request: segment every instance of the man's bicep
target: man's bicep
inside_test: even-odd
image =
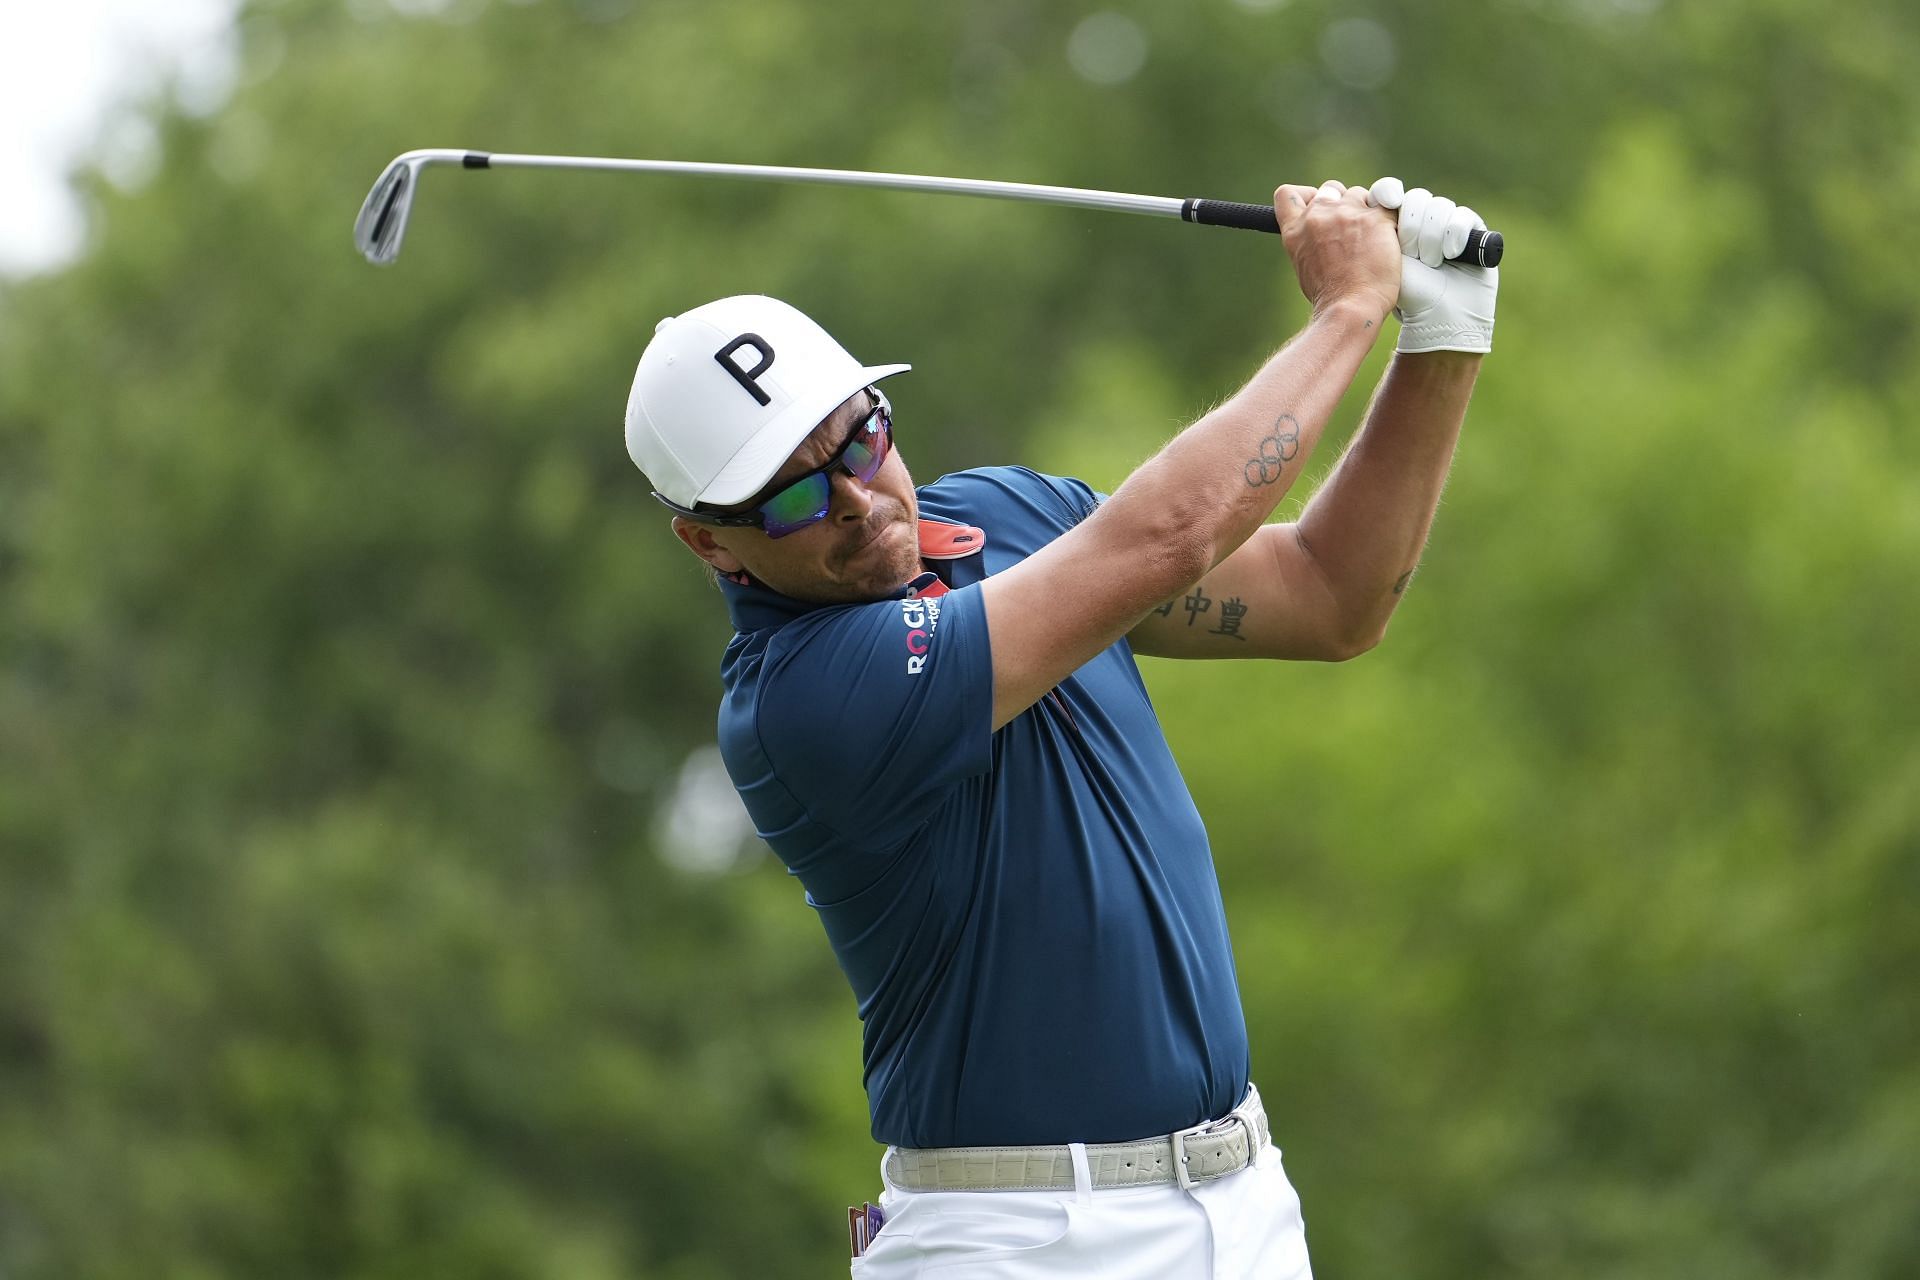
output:
[[[1332,657],[1337,648],[1331,635],[1337,614],[1329,586],[1291,523],[1265,526],[1190,589],[1157,605],[1126,633],[1135,654],[1188,659],[1262,658],[1311,660]]]

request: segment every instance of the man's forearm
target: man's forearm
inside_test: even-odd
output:
[[[1208,552],[1199,573],[1222,560],[1262,525],[1302,472],[1326,424],[1379,332],[1376,320],[1361,309],[1341,307],[1315,317],[1311,325],[1271,359],[1233,397],[1203,417],[1142,466],[1115,492],[1102,513],[1110,519],[1125,519],[1133,507],[1175,517],[1173,523],[1204,541]],[[1179,581],[1166,589],[1178,591],[1191,583]]]
[[[1297,526],[1298,536],[1322,574],[1339,608],[1343,632],[1371,643],[1379,638],[1418,564],[1449,469],[1481,362],[1479,355],[1440,352],[1394,357],[1360,429],[1334,471],[1307,506]]]

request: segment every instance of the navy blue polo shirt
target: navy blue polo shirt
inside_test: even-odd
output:
[[[1227,1113],[1247,1090],[1248,1046],[1224,913],[1204,826],[1165,741],[1127,642],[1116,642],[1012,722],[992,732],[993,662],[979,582],[1033,553],[1092,513],[1099,497],[1082,483],[1009,467],[957,472],[919,490],[924,551],[934,522],[978,527],[985,546],[931,564],[943,579],[871,604],[808,606],[756,584],[722,582],[737,632],[724,655],[719,741],[728,769],[760,833],[804,886],[858,1000],[874,1138],[907,1147],[1118,1141],[1166,1133]],[[1053,604],[1063,610],[1102,585],[1088,581]]]

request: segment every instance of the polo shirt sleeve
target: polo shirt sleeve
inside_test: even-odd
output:
[[[784,634],[761,687],[757,719],[761,744],[775,775],[811,818],[857,847],[891,848],[922,825],[956,784],[986,772],[991,765],[992,661],[982,593],[976,584],[928,599],[883,601],[837,609]]]

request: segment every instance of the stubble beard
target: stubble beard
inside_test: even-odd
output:
[[[854,603],[886,599],[921,572],[917,537],[904,537],[895,531],[898,526],[912,526],[911,516],[903,508],[895,507],[887,512],[876,510],[864,524],[860,541],[832,558],[828,566],[832,581],[821,585],[831,591],[834,602]],[[880,539],[891,539],[884,558],[873,557],[872,543]],[[872,564],[859,566],[857,578],[842,577],[850,565],[864,558],[872,558]]]

